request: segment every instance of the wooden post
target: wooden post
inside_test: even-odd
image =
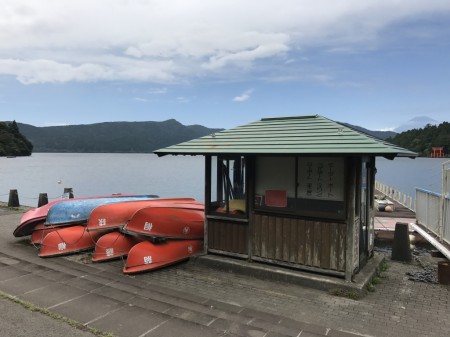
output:
[[[211,206],[211,176],[212,170],[211,165],[212,167],[212,159],[210,155],[206,155],[208,156],[205,156],[205,187],[204,193],[205,197],[205,212],[204,235],[204,254],[208,254],[208,244],[209,246],[208,237],[208,221],[207,214],[209,213]]]
[[[40,207],[44,205],[48,204],[48,198],[47,193],[40,193],[39,196],[38,203],[38,207]]]
[[[16,189],[11,189],[10,192],[9,196],[8,207],[19,207],[20,205],[19,201],[18,192]]]
[[[347,160],[348,169],[347,170],[348,173],[347,178],[347,196],[346,200],[347,216],[346,244],[346,249],[345,274],[345,281],[351,283],[354,269],[355,251],[355,207],[357,182],[356,175],[356,158],[351,158]]]
[[[69,198],[74,198],[73,189],[71,188],[64,188],[64,194],[68,194]]]

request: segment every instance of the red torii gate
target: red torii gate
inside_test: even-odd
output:
[[[442,158],[444,157],[443,148],[444,147],[432,147],[432,150],[431,157],[436,158]]]

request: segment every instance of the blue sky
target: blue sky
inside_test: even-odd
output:
[[[3,0],[0,9],[0,120],[10,120],[40,126],[95,123],[109,121],[160,121],[173,118],[186,125],[199,124],[210,127],[229,128],[266,117],[319,114],[337,121],[347,122],[374,130],[392,129],[415,117],[426,116],[439,121],[450,121],[450,0],[373,0],[307,1],[303,0],[189,1],[63,0]]]

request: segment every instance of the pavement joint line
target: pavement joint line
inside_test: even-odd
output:
[[[48,309],[53,309],[61,305],[72,302],[73,301],[88,295],[91,293],[87,293],[82,295],[66,300],[61,302],[57,304],[55,304],[49,307],[46,308]]]
[[[157,329],[169,321],[171,319],[168,319],[160,323],[151,329],[144,333],[137,337],[144,337],[153,331]]]
[[[47,286],[43,286],[38,288],[33,289],[23,293],[23,295],[29,294],[35,292],[35,291],[39,291],[40,290],[48,287],[48,284]]]
[[[219,318],[220,317],[216,317],[214,318],[209,322],[205,325],[208,326],[209,326]]]
[[[256,318],[255,317],[251,318],[247,323],[246,321],[246,325],[250,325]]]
[[[95,318],[83,324],[85,326],[87,326],[92,323],[109,315],[121,309],[127,305],[123,305],[106,313]]]

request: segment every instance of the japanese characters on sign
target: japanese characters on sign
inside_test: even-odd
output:
[[[309,157],[299,160],[298,165],[299,172],[298,177],[299,181],[298,190],[298,198],[325,200],[342,201],[344,200],[344,162],[343,158],[318,158]]]

